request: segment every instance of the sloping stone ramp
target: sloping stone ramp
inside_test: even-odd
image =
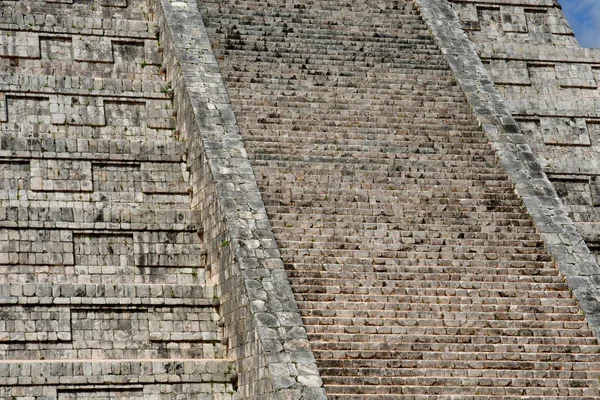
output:
[[[600,347],[585,319],[485,137],[432,36],[411,1],[207,1],[198,1],[260,188],[329,398],[335,399],[597,399],[600,395]]]

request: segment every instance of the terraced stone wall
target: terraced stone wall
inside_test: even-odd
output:
[[[218,290],[206,281],[203,239],[198,233],[199,214],[190,207],[189,174],[186,168],[186,143],[178,136],[172,91],[163,71],[158,28],[145,0],[6,0],[0,1],[0,398],[5,399],[233,399],[236,367],[228,360],[220,326]]]

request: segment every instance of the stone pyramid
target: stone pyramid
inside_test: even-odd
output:
[[[600,50],[580,48],[556,0],[0,0],[0,400],[182,399],[356,399],[474,400],[479,399],[600,399],[600,270],[597,259],[600,247],[600,93]]]

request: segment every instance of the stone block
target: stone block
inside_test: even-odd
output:
[[[93,190],[92,179],[92,169],[90,161],[51,160],[41,159],[31,161],[30,173],[31,175],[31,190],[37,191],[58,192],[90,192]]]
[[[81,61],[95,63],[110,63],[114,62],[112,42],[110,38],[99,38],[92,36],[74,36],[72,40],[72,49],[73,59],[76,61]]]
[[[32,33],[19,31],[0,31],[0,57],[25,58],[40,59],[40,48],[39,37],[36,33]]]
[[[524,33],[528,32],[526,16],[523,8],[519,6],[502,6],[500,10],[502,21],[502,29],[506,32]]]
[[[71,316],[70,309],[66,307],[46,307],[36,306],[32,307],[14,306],[0,306],[0,343],[5,342],[50,342],[71,341],[71,331],[70,326]]]
[[[552,145],[565,145],[586,146],[590,146],[590,139],[586,123],[584,119],[576,118],[540,118],[540,127],[543,137],[544,143]]]
[[[557,81],[561,87],[586,88],[593,89],[597,88],[597,83],[594,76],[591,65],[587,64],[561,63],[558,63],[555,65]]]
[[[522,61],[492,60],[489,60],[489,71],[492,78],[496,84],[509,85],[530,85],[531,83],[528,67],[526,62]]]

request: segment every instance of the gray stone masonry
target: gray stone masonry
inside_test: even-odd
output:
[[[235,396],[237,376],[224,342],[219,289],[206,281],[206,247],[199,233],[201,214],[191,208],[186,143],[178,136],[171,84],[166,79],[160,45],[160,33],[146,0],[0,0],[0,400],[130,399],[142,400],[232,400]]]
[[[171,400],[349,400],[600,399],[600,279],[597,259],[600,255],[600,94],[600,50],[580,49],[555,0],[313,0],[0,0],[0,400],[79,400],[90,399]]]
[[[544,171],[554,171],[553,167],[545,163],[554,161],[545,158],[546,152],[537,153],[541,144],[554,145],[591,146],[590,140],[585,120],[569,118],[558,119],[547,111],[553,110],[559,112],[560,108],[553,109],[550,102],[540,95],[535,101],[543,105],[544,111],[540,112],[538,107],[528,107],[529,116],[552,115],[552,118],[538,118],[537,132],[527,129],[531,124],[527,121],[518,123],[513,116],[515,105],[519,100],[509,96],[506,102],[493,83],[499,81],[492,64],[488,64],[490,71],[497,78],[492,80],[476,51],[474,45],[463,31],[458,16],[446,1],[417,0],[424,17],[433,31],[474,112],[497,152],[500,160],[514,183],[517,192],[523,200],[549,250],[586,315],[590,326],[600,338],[600,268],[595,255],[591,252],[582,235],[588,233],[589,227],[578,227],[569,214],[571,204],[564,205]],[[540,61],[562,61],[577,62],[597,58],[600,54],[597,50],[572,48],[546,51],[544,47],[537,46],[536,57],[525,57],[524,49],[531,49],[533,45],[527,46],[506,44],[501,40],[497,45],[483,45],[487,52],[491,51],[493,59],[503,59],[495,56],[497,49],[509,59],[536,59]],[[589,81],[596,87],[589,65],[581,64],[556,64],[556,78],[564,81],[561,86],[587,87]],[[544,34],[553,36],[560,30],[559,42],[570,40],[571,36],[561,36],[571,31],[564,21],[562,30],[552,27]],[[559,169],[563,175],[569,174],[563,163],[568,163],[573,155],[563,151]],[[595,158],[585,160],[589,166],[581,168],[587,170],[594,168]],[[535,41],[534,28],[523,33],[530,33],[531,41]],[[561,96],[553,99],[556,104],[567,101]],[[525,7],[522,2],[513,2],[510,7]],[[515,77],[513,70],[504,71],[507,76]],[[549,12],[559,12],[552,3]],[[577,104],[570,104],[571,109],[577,109]],[[577,176],[582,171],[570,171]],[[540,132],[544,140],[539,141]],[[575,181],[584,179],[572,177]],[[568,45],[574,45],[572,41],[568,41]],[[569,55],[577,57],[572,60]]]
[[[548,250],[565,250],[559,261],[565,269],[585,265],[573,258],[590,256],[580,244],[569,242],[576,227],[555,207],[558,201],[552,190],[499,97],[488,91],[492,81],[480,85],[486,71],[476,56],[460,65],[460,70],[476,74],[470,86],[461,87],[443,52],[449,53],[452,67],[461,59],[453,51],[470,45],[467,37],[452,36],[452,43],[437,42],[412,1],[304,1],[204,0],[197,2],[245,145],[328,397],[334,399],[553,399],[597,399],[600,395],[600,346]],[[540,14],[527,11],[504,23],[516,36],[526,29],[522,21],[541,20]],[[498,135],[506,135],[508,151],[496,150],[485,135],[498,125]],[[445,23],[449,8],[432,18],[444,34],[454,35],[453,26]],[[558,225],[563,231],[543,230],[548,246],[532,222],[542,216],[547,226]],[[555,140],[569,122],[547,123],[549,140]],[[482,129],[475,116],[486,111],[501,113],[502,119],[490,115]],[[544,202],[532,217],[524,206],[540,199]],[[581,140],[581,124],[574,122],[574,139]],[[483,96],[474,107],[464,94]],[[440,11],[443,1],[431,1],[431,7]],[[520,199],[509,176],[519,174],[516,186]],[[524,73],[513,79],[526,82]]]
[[[228,345],[228,354],[236,361],[239,375],[238,398],[243,399],[326,399],[324,390],[271,228],[239,130],[195,0],[163,1],[155,3],[162,34],[167,73],[173,85],[178,121],[177,129],[187,142],[191,177],[192,205],[201,212],[202,230],[207,249],[207,263],[209,279],[219,287],[224,325],[224,337]]]

